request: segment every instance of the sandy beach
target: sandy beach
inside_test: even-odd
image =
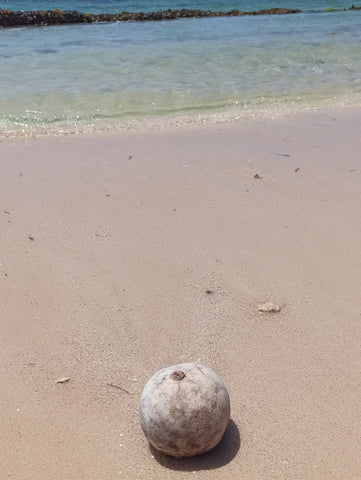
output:
[[[131,134],[2,140],[0,146],[0,478],[14,480],[128,480],[184,478],[262,480],[359,480],[361,476],[360,440],[361,436],[361,254],[361,110],[346,109],[335,111],[315,111],[272,119],[256,118],[241,122]],[[147,380],[163,366],[199,360],[223,377],[231,398],[231,422],[221,443],[213,452],[193,459],[175,460],[151,451],[139,425],[137,413],[140,395]],[[282,307],[279,313],[259,313],[258,307],[269,300]],[[55,383],[61,377],[70,378],[66,383]]]

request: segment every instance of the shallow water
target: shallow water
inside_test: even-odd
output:
[[[138,121],[196,121],[219,120],[249,115],[280,112],[326,105],[357,104],[361,102],[361,11],[324,12],[320,10],[332,6],[339,9],[347,7],[346,2],[312,2],[313,11],[317,7],[319,11],[290,15],[211,18],[138,23],[134,22],[6,29],[0,30],[0,134],[12,134],[106,129],[128,126]],[[88,11],[156,10],[167,7],[178,8],[191,5],[174,2],[95,2],[77,1],[56,2],[56,7],[85,11],[85,6],[89,6]],[[279,5],[268,2],[240,2],[231,5],[224,2],[207,2],[199,0],[193,7],[223,10],[234,8],[249,10]],[[0,2],[13,10],[47,8],[52,2],[14,1]],[[293,1],[281,6],[310,9],[311,3]]]
[[[350,7],[351,3],[345,0],[287,0],[286,2],[277,0],[170,0],[66,0],[0,0],[0,8],[7,8],[14,11],[21,10],[49,10],[57,8],[67,10],[75,10],[83,12],[96,13],[115,13],[125,11],[141,11],[145,12],[150,11],[164,10],[169,8],[174,9],[189,8],[206,10],[227,11],[234,9],[238,9],[244,11],[250,11],[278,7],[296,8],[306,11],[314,11],[331,8],[342,9]]]

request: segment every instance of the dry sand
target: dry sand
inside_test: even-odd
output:
[[[171,479],[182,478],[264,480],[348,480],[361,478],[361,281],[361,111],[308,112],[295,116],[132,135],[3,140],[0,146],[0,478],[15,480],[56,480]],[[232,421],[220,446],[205,456],[189,460],[172,460],[152,452],[138,424],[137,407],[143,386],[153,373],[165,366],[199,359],[223,377],[231,397]],[[280,313],[259,313],[257,307],[268,300],[283,306]],[[70,377],[68,383],[56,384],[58,377]]]

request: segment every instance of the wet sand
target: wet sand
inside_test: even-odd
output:
[[[306,480],[359,479],[361,475],[359,448],[361,432],[361,308],[360,304],[361,240],[361,116],[358,110],[307,112],[295,116],[137,134],[4,140],[0,144],[0,468],[3,477],[15,480],[79,480],[203,478],[208,479]],[[231,397],[232,420],[222,443],[211,453],[191,460],[173,460],[151,451],[138,423],[137,409],[141,390],[151,375],[164,366],[201,359],[224,379]],[[267,300],[282,306],[279,313],[260,313],[257,308]],[[68,383],[55,383],[60,377],[69,377]]]

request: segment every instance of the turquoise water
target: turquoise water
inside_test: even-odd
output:
[[[350,7],[351,3],[344,0],[290,0],[286,1],[274,0],[196,0],[127,0],[54,0],[50,1],[46,0],[0,0],[0,8],[7,8],[14,11],[21,10],[44,10],[58,8],[66,10],[75,10],[83,12],[96,13],[115,13],[123,11],[141,11],[145,12],[171,8],[173,9],[190,8],[206,10],[227,11],[231,10],[235,8],[244,11],[248,11],[264,9],[275,7],[297,8],[306,11],[316,11],[329,8],[344,9]]]
[[[352,105],[361,103],[361,12],[343,10],[351,5],[343,1],[315,2],[291,0],[287,2],[256,1],[220,2],[200,0],[192,4],[173,0],[145,2],[115,1],[93,2],[86,0],[49,2],[29,0],[0,2],[0,8],[22,10],[58,8],[92,12],[148,11],[170,8],[195,8],[219,10],[250,10],[280,6],[301,8],[304,13],[294,15],[211,18],[139,23],[134,22],[4,29],[0,30],[0,135],[74,132],[126,128],[145,122],[149,124],[218,121],[250,115],[272,114],[327,105]],[[335,12],[323,12],[327,8],[336,8]]]

